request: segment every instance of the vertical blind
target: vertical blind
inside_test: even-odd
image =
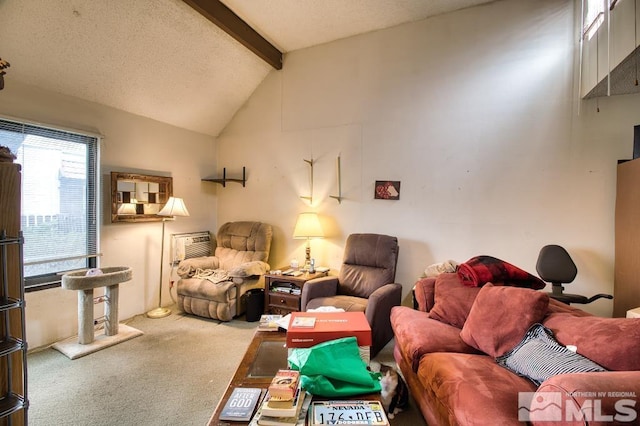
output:
[[[15,162],[22,166],[21,227],[24,237],[24,268],[26,288],[46,287],[59,282],[59,273],[70,270],[94,267],[96,262],[98,234],[97,199],[97,185],[98,137],[48,128],[26,123],[0,119],[0,145],[8,147],[17,158]]]

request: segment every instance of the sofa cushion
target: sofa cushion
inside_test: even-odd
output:
[[[219,268],[219,260],[217,257],[209,256],[204,257],[190,258],[182,260],[179,264],[177,269],[177,273],[180,278],[192,278],[196,273],[198,269],[209,270],[214,270]]]
[[[482,287],[477,296],[461,332],[461,339],[471,346],[476,348],[493,357],[498,357],[514,347],[520,342],[531,325],[542,320],[546,312],[549,301],[548,293],[514,287],[494,286],[489,283]]]
[[[640,319],[634,318],[605,318],[593,316],[578,317],[570,314],[562,313],[555,313],[548,316],[543,323],[546,327],[552,330],[557,340],[564,345],[573,345],[577,347],[577,352],[592,360],[607,369],[615,371],[640,371],[640,358],[637,353],[640,346]]]
[[[417,305],[417,309],[418,309],[424,312],[428,312],[432,309],[434,305],[435,289],[435,284],[436,278],[430,277],[425,277],[427,278],[422,278],[416,282],[413,288],[413,296]]]
[[[527,332],[523,340],[511,350],[496,359],[497,363],[520,375],[528,378],[538,386],[550,377],[561,374],[588,372],[602,372],[607,370],[585,357],[568,349],[556,341],[552,332],[541,324],[535,323]]]
[[[539,408],[537,419],[529,423],[528,426],[581,425],[587,424],[591,426],[635,425],[639,424],[637,411],[640,406],[640,371],[608,371],[594,374],[577,373],[554,376],[543,382],[531,399],[530,413]],[[547,411],[543,408],[549,405],[550,397],[554,395],[561,398],[560,402],[564,407],[564,413],[571,411],[577,414],[582,406],[586,415],[584,420],[571,421],[567,419],[563,422],[552,422],[548,415],[553,415],[553,410]],[[594,391],[599,396],[594,400]],[[592,418],[586,417],[590,414],[594,414]],[[573,418],[579,418],[579,414]]]
[[[337,296],[323,297],[317,297],[310,300],[306,306],[306,310],[317,309],[329,306],[342,309],[347,312],[365,312],[368,304],[368,299],[353,296],[335,295]]]
[[[460,338],[460,330],[450,325],[429,318],[428,314],[403,306],[396,306],[391,309],[391,322],[395,337],[395,344],[400,350],[407,363],[416,371],[422,355],[433,352],[479,353],[476,349],[469,346]]]
[[[446,273],[439,275],[436,279],[435,286],[434,305],[429,312],[430,318],[443,322],[461,329],[465,322],[480,288],[474,287],[468,287],[462,284],[456,273]]]
[[[431,353],[422,357],[417,374],[419,380],[440,424],[457,425],[519,425],[518,418],[518,392],[534,392],[536,388],[533,383],[496,364],[493,358],[483,355],[444,353]]]
[[[569,314],[576,317],[592,316],[593,315],[574,306],[563,303],[553,298],[550,298],[548,307],[547,312],[547,316],[556,313],[562,313]]]

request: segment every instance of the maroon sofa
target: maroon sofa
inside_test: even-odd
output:
[[[417,309],[401,306],[392,308],[391,321],[395,336],[394,357],[428,425],[537,425],[572,424],[581,425],[640,424],[640,319],[604,318],[593,316],[577,308],[559,303],[541,291],[489,284],[479,288],[464,287],[455,272],[418,280],[414,289]],[[555,373],[537,386],[533,381],[498,364],[496,357],[512,357],[515,347],[519,347],[530,326],[538,322],[551,330],[559,345],[575,345],[578,353],[608,370],[604,372]],[[552,362],[534,357],[525,357],[525,364],[531,359],[535,367]]]

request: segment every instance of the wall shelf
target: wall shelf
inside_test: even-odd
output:
[[[341,181],[341,159],[339,155],[336,159],[337,186],[338,194],[339,195],[330,195],[330,198],[336,199],[340,205],[342,200]]]
[[[241,183],[244,188],[246,184],[246,167],[243,166],[242,171],[242,179],[234,178],[226,178],[226,168],[223,168],[223,174],[222,178],[208,178],[200,179],[203,181],[212,182],[220,184],[224,187],[226,187],[226,183],[229,182]]]
[[[311,206],[313,203],[313,173],[314,161],[313,159],[307,160],[308,159],[303,159],[303,161],[307,163],[309,165],[310,169],[310,195],[308,196],[300,196],[301,199],[309,200],[308,201]]]

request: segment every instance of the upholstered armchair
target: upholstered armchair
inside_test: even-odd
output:
[[[402,289],[400,284],[394,283],[399,249],[396,237],[376,234],[351,234],[347,240],[341,268],[337,277],[331,276],[318,278],[305,283],[301,296],[301,310],[316,309],[322,306],[332,306],[349,311],[364,311],[372,331],[372,345],[370,354],[372,358],[390,341],[393,336],[390,320],[391,307],[400,305]]]
[[[224,321],[228,321],[246,311],[246,292],[251,289],[264,287],[264,275],[270,268],[268,262],[272,236],[272,226],[264,223],[244,221],[246,222],[230,222],[221,226],[217,234],[214,256],[186,259],[180,262],[178,269],[179,280],[177,284],[178,309],[189,314]]]

